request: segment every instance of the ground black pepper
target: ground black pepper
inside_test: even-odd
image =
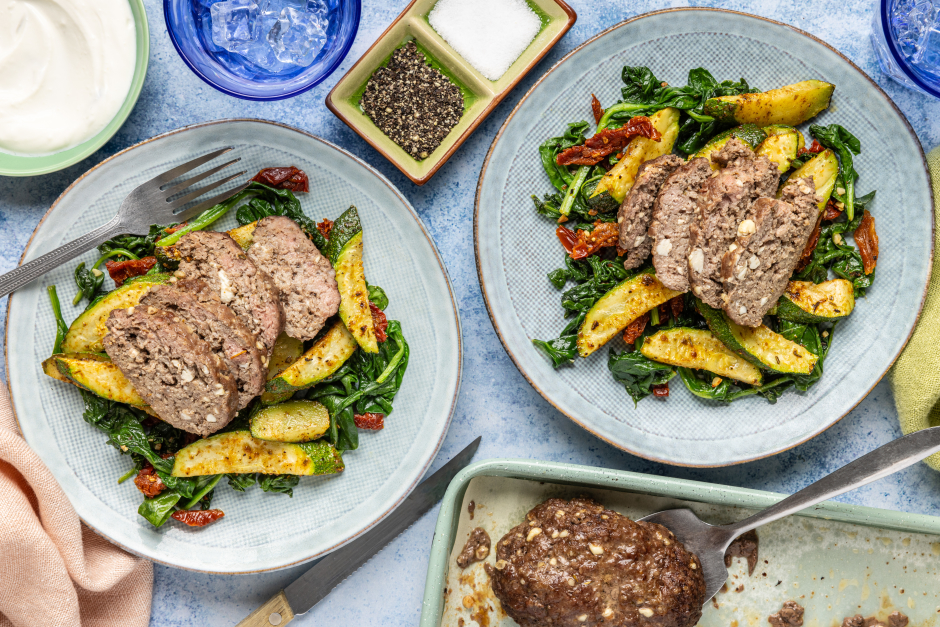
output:
[[[360,102],[362,109],[385,134],[417,160],[424,160],[437,148],[450,131],[459,121],[463,113],[464,103],[460,89],[442,73],[426,64],[426,59],[412,40],[394,52],[387,66],[377,69],[369,80]]]

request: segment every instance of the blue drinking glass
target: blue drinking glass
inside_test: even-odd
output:
[[[284,71],[275,73],[256,65],[244,56],[230,52],[216,45],[212,38],[210,7],[218,0],[164,0],[165,21],[173,44],[182,59],[191,70],[205,82],[223,93],[247,100],[267,101],[293,97],[319,84],[337,68],[349,51],[358,30],[361,8],[361,0],[324,0],[328,10],[329,25],[326,33],[326,41],[311,65],[290,67]]]
[[[871,39],[882,70],[893,79],[910,88],[932,96],[940,98],[940,0],[881,0],[875,11]]]

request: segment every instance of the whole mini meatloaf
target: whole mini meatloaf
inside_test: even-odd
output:
[[[279,299],[278,292],[270,276],[258,269],[241,248],[228,234],[220,232],[196,231],[183,237],[177,246],[182,258],[176,276],[181,279],[200,279],[206,282],[220,297],[222,303],[230,307],[238,318],[249,328],[256,338],[256,344],[263,354],[266,362],[277,338],[284,329],[284,314]]]
[[[146,307],[149,314],[155,310],[165,310],[179,317],[191,326],[198,336],[206,342],[235,377],[238,389],[238,409],[243,408],[264,389],[266,374],[260,352],[256,347],[251,333],[229,308],[221,303],[217,298],[198,298],[198,294],[204,295],[211,290],[203,281],[192,280],[160,285],[151,290],[140,300],[140,305]]]
[[[724,294],[721,272],[722,258],[737,237],[738,225],[746,219],[754,219],[753,205],[757,198],[774,196],[780,178],[777,164],[762,156],[758,157],[747,145],[737,138],[733,138],[711,159],[722,167],[704,182],[696,208],[696,219],[690,227],[689,280],[692,292],[704,302],[715,308],[724,308]]]
[[[219,430],[231,421],[237,409],[238,393],[235,379],[221,360],[187,323],[173,313],[155,309],[150,313],[147,306],[139,306],[112,311],[106,323],[108,332],[102,340],[107,354],[161,419],[182,430],[204,436]]]
[[[618,212],[619,234],[618,248],[627,251],[624,266],[628,270],[640,266],[650,254],[652,243],[648,233],[653,211],[653,206],[662,185],[672,172],[684,162],[675,155],[669,154],[644,162],[639,168],[633,186],[627,194]]]
[[[689,237],[690,228],[695,216],[695,209],[701,186],[712,172],[709,160],[704,158],[696,158],[686,163],[674,171],[663,184],[655,201],[649,233],[652,243],[653,263],[657,277],[664,286],[675,291],[689,292],[688,267]]]
[[[633,521],[586,498],[568,500],[550,499],[533,508],[522,522],[497,542],[495,567],[488,568],[493,590],[507,614],[523,627],[641,626],[660,627],[693,627],[701,616],[705,593],[705,582],[698,559],[687,551],[666,528],[656,524]]]
[[[271,216],[259,221],[253,234],[253,242],[247,254],[259,269],[271,276],[278,290],[286,321],[285,331],[289,336],[304,341],[313,339],[321,329],[328,318],[336,314],[339,307],[340,297],[333,267],[292,219],[280,216]]]
[[[740,325],[751,327],[760,327],[764,315],[775,305],[785,289],[815,226],[818,214],[814,182],[810,177],[785,187],[781,200],[761,198],[756,201],[754,218],[742,221],[738,226],[738,237],[723,258],[721,274],[727,301],[724,308],[730,319]]]

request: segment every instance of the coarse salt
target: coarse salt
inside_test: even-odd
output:
[[[541,29],[541,19],[524,0],[439,0],[428,16],[429,23],[440,36],[478,71],[490,80],[498,80],[529,45]]]

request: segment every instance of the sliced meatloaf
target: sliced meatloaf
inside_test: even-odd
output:
[[[259,269],[271,276],[278,290],[286,321],[285,332],[291,337],[306,341],[314,338],[329,318],[338,312],[340,297],[333,267],[292,219],[280,216],[271,216],[259,221],[253,235],[253,242],[247,254]]]
[[[151,314],[146,306],[126,308],[112,311],[106,323],[108,332],[102,340],[107,354],[161,419],[180,429],[203,436],[209,435],[225,426],[235,415],[238,403],[238,392],[235,379],[221,360],[188,324],[172,313],[155,309]]]
[[[669,175],[684,162],[679,157],[669,154],[643,163],[638,170],[634,184],[624,199],[618,212],[619,238],[618,248],[627,251],[624,267],[629,270],[640,266],[650,254],[652,243],[648,231],[652,217],[654,203],[661,187]]]
[[[278,291],[269,275],[259,270],[235,241],[227,233],[204,231],[197,231],[184,236],[176,247],[182,256],[176,276],[181,279],[200,279],[206,282],[220,297],[222,303],[229,306],[256,338],[256,345],[262,352],[266,362],[277,338],[284,329],[284,314],[279,300]]]
[[[711,173],[709,159],[697,158],[686,163],[674,171],[664,182],[654,205],[649,235],[652,240],[653,263],[657,277],[664,286],[675,291],[685,292],[689,290],[688,270],[689,230],[695,216],[695,209],[701,186]]]
[[[745,220],[739,226],[737,239],[723,258],[721,271],[724,290],[728,298],[724,308],[730,319],[740,325],[751,327],[760,326],[764,315],[775,305],[784,291],[815,225],[818,214],[814,184],[811,177],[785,189],[782,199],[761,198],[756,201],[754,218]]]
[[[758,157],[749,147],[737,138],[732,138],[712,159],[722,167],[703,183],[696,208],[696,218],[690,228],[689,257],[689,280],[693,293],[710,306],[721,309],[724,305],[724,294],[721,273],[722,258],[737,237],[738,225],[747,219],[753,220],[753,205],[758,197],[773,197],[779,178],[777,164],[762,156]]]
[[[260,394],[265,384],[266,370],[263,366],[260,351],[256,348],[252,334],[227,306],[223,305],[217,298],[198,298],[196,294],[204,294],[211,291],[204,282],[194,280],[162,285],[151,290],[140,300],[140,305],[146,307],[149,314],[157,310],[168,311],[189,324],[200,338],[207,342],[212,350],[220,357],[222,362],[235,377],[238,389],[238,409],[244,408],[254,398]]]

